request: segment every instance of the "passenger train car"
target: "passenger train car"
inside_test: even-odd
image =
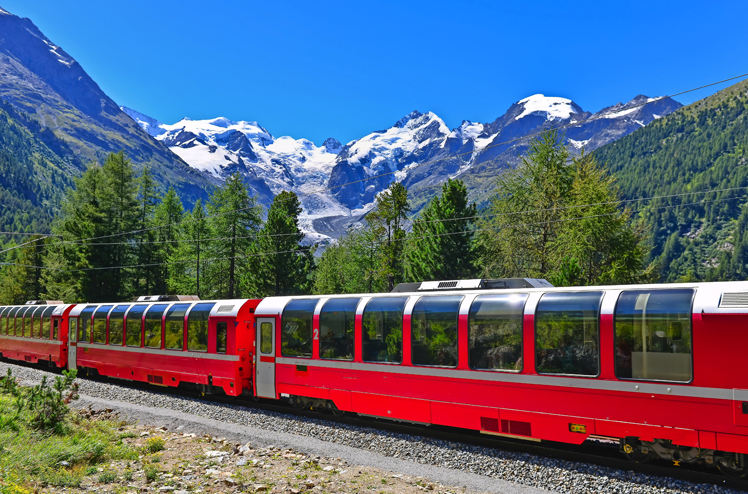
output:
[[[743,475],[748,471],[748,365],[744,357],[748,348],[748,282],[555,288],[543,280],[512,279],[416,283],[400,286],[392,293],[352,295],[273,297],[257,300],[202,302],[159,301],[119,304],[56,306],[52,314],[60,314],[59,345],[68,348],[67,367],[92,369],[103,375],[170,386],[193,382],[206,391],[219,387],[229,394],[288,400],[294,404],[426,424],[438,424],[533,441],[548,440],[580,444],[593,435],[618,439],[626,455],[637,462],[658,458],[681,462],[705,462],[730,474]],[[33,320],[45,311],[15,308],[0,309],[0,351],[6,358],[28,360],[24,351],[42,340],[24,333],[27,312]],[[40,349],[32,359],[45,360]]]

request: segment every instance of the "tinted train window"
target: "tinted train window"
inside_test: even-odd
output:
[[[22,308],[18,307],[14,307],[16,308],[11,309],[9,316],[8,331],[10,335],[21,336],[20,325],[19,321],[18,328],[18,332],[16,332],[16,317],[20,313],[22,313]]]
[[[55,309],[54,305],[45,309],[41,316],[42,318],[42,337],[48,339],[50,338],[50,323],[52,315]],[[56,323],[53,329],[53,339],[58,340],[58,328]]]
[[[268,354],[272,354],[273,350],[273,337],[272,330],[273,328],[272,323],[268,322],[261,323],[260,334],[261,335],[260,342],[260,349],[261,353]]]
[[[330,359],[352,360],[354,356],[354,333],[356,308],[360,299],[331,299],[325,303],[320,313],[319,352],[321,358]]]
[[[218,322],[216,325],[216,353],[226,353],[227,345],[227,322]]]
[[[7,307],[0,307],[0,335],[7,335],[7,313],[9,312],[9,308]]]
[[[616,305],[615,322],[616,375],[620,378],[689,382],[692,376],[692,337],[691,326],[693,289],[676,289],[675,290],[629,291],[622,292]]]
[[[126,319],[126,346],[139,347],[141,346],[142,332],[142,317],[147,307],[146,305],[134,305],[127,314]]]
[[[39,338],[41,333],[41,315],[46,307],[42,306],[39,306],[31,313],[30,320],[32,326],[31,329],[31,335],[35,338]]]
[[[145,319],[145,347],[152,348],[161,348],[162,336],[162,317],[167,305],[154,305],[147,311]]]
[[[215,304],[211,303],[201,303],[194,306],[190,312],[188,318],[188,350],[204,352],[207,351],[208,343],[208,325],[209,315]]]
[[[168,310],[165,321],[165,349],[182,350],[184,347],[184,320],[186,312],[190,305],[191,304],[176,304]]]
[[[535,321],[536,370],[542,373],[596,376],[599,372],[599,309],[602,293],[597,291],[587,293],[559,293],[545,294],[541,299],[536,310]]]
[[[32,337],[32,315],[36,307],[28,307],[23,311],[22,330],[22,336],[27,337]]]
[[[411,319],[412,337],[412,360],[415,365],[450,366],[457,366],[458,352],[457,335],[459,306],[462,299],[462,296],[437,296],[435,297],[422,297],[415,305]]]
[[[470,309],[468,323],[469,347],[469,366],[474,369],[487,369],[514,370],[518,371],[522,369],[522,345],[523,309],[528,295],[485,295],[477,297],[473,302]]]
[[[111,305],[107,306],[102,306],[97,309],[94,315],[93,330],[93,343],[106,344],[106,332],[107,316],[112,307]]]
[[[81,311],[80,316],[79,336],[78,341],[81,342],[90,342],[90,335],[91,317],[96,307],[87,307]]]
[[[122,345],[124,338],[124,317],[125,313],[129,307],[128,305],[117,305],[112,311],[109,317],[109,345]]]
[[[387,362],[402,363],[403,313],[407,298],[403,297],[394,298],[386,297],[384,298],[375,298],[369,301],[364,310],[362,320],[363,360],[370,362]]]
[[[312,328],[314,311],[318,300],[291,300],[283,311],[281,324],[282,328],[281,333],[281,352],[283,356],[312,357]]]

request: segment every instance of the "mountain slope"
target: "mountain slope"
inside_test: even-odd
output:
[[[109,98],[70,55],[43,35],[30,19],[22,19],[0,8],[0,99],[7,102],[19,111],[28,114],[38,125],[40,131],[48,129],[66,143],[66,148],[55,150],[63,153],[60,157],[77,163],[77,173],[81,173],[90,160],[102,161],[108,153],[123,150],[138,168],[148,165],[157,179],[165,188],[172,184],[189,203],[198,197],[204,197],[210,182],[204,175],[193,169],[172,153],[164,145],[153,139]]]
[[[649,228],[653,247],[653,259],[659,259],[663,281],[674,281],[681,279],[735,279],[744,277],[747,260],[741,245],[744,237],[739,217],[747,212],[744,206],[748,192],[748,168],[745,163],[748,146],[748,81],[744,81],[673,113],[628,136],[597,150],[595,154],[616,175],[624,197],[630,199],[654,196],[690,193],[694,194],[660,200],[647,206],[641,217]],[[700,194],[703,190],[740,189]],[[634,207],[638,209],[648,203],[637,203]]]

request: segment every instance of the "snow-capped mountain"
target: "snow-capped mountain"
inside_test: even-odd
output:
[[[452,130],[434,113],[411,112],[386,130],[377,131],[343,145],[330,137],[320,147],[308,140],[274,136],[256,122],[235,122],[222,118],[207,120],[184,119],[172,125],[165,124],[128,108],[121,108],[153,137],[166,145],[183,160],[215,181],[223,180],[228,174],[239,171],[262,201],[267,203],[281,190],[292,190],[298,194],[304,208],[302,223],[307,231],[320,233],[316,238],[337,236],[371,209],[377,195],[393,181],[400,181],[408,188],[418,208],[427,201],[433,187],[450,177],[459,177],[466,182],[474,198],[478,200],[492,188],[495,176],[504,168],[516,166],[532,135],[551,127],[561,128],[573,150],[594,150],[680,108],[680,104],[669,98],[655,99],[639,96],[624,104],[620,103],[591,114],[569,99],[536,94],[514,103],[503,116],[490,123],[466,121]]]

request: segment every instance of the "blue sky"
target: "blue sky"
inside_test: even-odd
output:
[[[535,93],[571,98],[589,112],[643,94],[651,96],[670,94],[748,71],[748,50],[743,25],[748,13],[748,2],[682,0],[677,2],[627,1],[424,1],[340,2],[316,1],[202,1],[0,0],[0,6],[17,15],[30,18],[49,38],[78,60],[105,92],[117,102],[170,124],[186,116],[196,119],[224,116],[233,120],[256,120],[275,136],[305,137],[319,144],[330,135],[344,143],[375,130],[386,128],[413,109],[436,112],[452,128],[465,119],[488,123],[504,113],[513,102]],[[714,92],[718,87],[677,98],[687,104]]]

